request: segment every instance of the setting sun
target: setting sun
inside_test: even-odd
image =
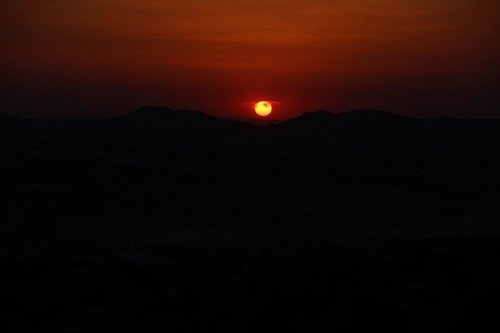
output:
[[[255,104],[255,111],[257,115],[264,117],[269,115],[272,111],[272,106],[270,102],[266,101],[261,101]]]

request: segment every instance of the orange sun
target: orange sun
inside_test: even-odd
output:
[[[270,102],[266,101],[261,101],[255,104],[255,111],[257,115],[264,117],[269,115],[272,111],[272,106]]]

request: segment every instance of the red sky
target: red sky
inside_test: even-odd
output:
[[[0,4],[0,62],[2,113],[47,116],[104,116],[125,113],[144,105],[159,105],[202,110],[217,116],[240,117],[254,116],[249,104],[260,99],[276,101],[273,114],[276,119],[283,119],[320,108],[341,111],[357,108],[378,108],[409,115],[436,116],[500,117],[500,2],[496,0],[262,0],[141,0],[3,0]]]

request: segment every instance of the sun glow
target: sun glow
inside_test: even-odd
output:
[[[255,104],[255,111],[257,115],[264,117],[269,115],[272,111],[272,106],[270,102],[266,101],[261,101]]]

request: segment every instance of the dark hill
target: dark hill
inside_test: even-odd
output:
[[[158,130],[179,132],[184,131],[200,130],[202,128],[210,130],[228,130],[232,128],[239,129],[251,126],[250,125],[235,121],[213,117],[199,111],[185,110],[173,110],[166,108],[145,106],[133,112],[117,118],[116,121],[124,126],[131,128],[146,128],[150,130]]]
[[[115,129],[122,135],[124,141],[136,144],[165,144],[177,146],[189,146],[196,145],[197,147],[218,144],[229,143],[242,140],[247,133],[253,126],[245,123],[213,117],[199,111],[183,110],[174,110],[158,107],[148,107],[146,106],[136,111],[118,118],[111,120]]]
[[[174,110],[167,108],[145,106],[135,111],[116,118],[129,124],[144,124],[162,126],[168,126],[183,122],[193,125],[197,123],[210,122],[217,122],[218,119],[207,115],[200,111],[184,110]]]
[[[1,135],[4,146],[37,144],[94,146],[107,145],[132,146],[136,148],[147,148],[165,145],[182,149],[208,149],[212,151],[241,150],[267,154],[284,154],[300,158],[329,158],[345,160],[422,161],[441,163],[450,161],[454,163],[459,160],[472,162],[483,161],[500,161],[500,153],[497,148],[500,141],[500,120],[460,119],[421,119],[411,118],[378,110],[358,110],[335,114],[324,110],[307,113],[279,124],[259,126],[237,121],[213,117],[198,111],[182,110],[175,111],[167,108],[146,106],[134,112],[117,118],[85,120],[0,118]]]
[[[338,156],[344,158],[372,158],[377,159],[443,161],[448,159],[457,160],[499,160],[500,154],[497,148],[500,141],[500,122],[496,120],[464,119],[419,119],[406,117],[378,110],[357,110],[344,113],[334,114],[324,110],[311,113],[307,113],[269,129],[274,132],[280,145],[286,145],[291,150],[300,151],[304,154]]]
[[[375,109],[360,109],[354,110],[348,112],[336,114],[340,117],[346,118],[351,120],[366,121],[390,121],[408,119],[412,119],[412,118],[393,113],[381,110]]]

